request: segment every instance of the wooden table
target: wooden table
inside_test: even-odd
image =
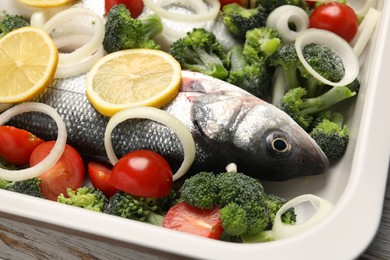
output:
[[[63,230],[58,227],[42,224],[42,223],[3,214],[0,214],[0,259],[10,259],[14,260],[49,259],[63,260],[82,259],[101,259],[114,260],[125,259],[129,260],[134,259],[172,259],[172,256],[166,255],[156,257],[155,252],[149,250],[145,252],[145,248],[132,247],[120,242],[115,244],[107,239],[70,230]],[[390,259],[390,181],[388,179],[382,218],[379,229],[372,243],[362,255],[363,259]]]

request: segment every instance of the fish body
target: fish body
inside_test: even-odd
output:
[[[223,172],[229,163],[235,163],[238,167],[238,171],[265,180],[283,181],[296,177],[323,173],[328,166],[328,160],[321,150],[305,131],[300,127],[286,114],[274,106],[226,82],[195,72],[183,71],[182,84],[180,91],[174,100],[162,109],[174,115],[186,125],[192,134],[196,145],[196,156],[190,172],[195,173],[201,171]],[[57,80],[43,93],[34,100],[45,103],[55,108],[65,121],[68,133],[68,143],[78,149],[80,154],[105,157],[104,142],[104,132],[109,119],[96,111],[87,100],[85,93],[85,75],[61,81]],[[163,155],[168,161],[174,170],[179,167],[183,159],[183,151],[179,140],[172,130],[165,126],[156,122],[144,119],[132,119],[118,125],[112,132],[112,141],[115,153],[120,157],[131,151],[138,149],[151,149]],[[31,112],[14,117],[8,124],[25,129],[46,140],[56,139],[57,131],[54,121],[42,113]]]

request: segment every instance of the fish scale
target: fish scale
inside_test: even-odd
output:
[[[175,99],[163,109],[175,116],[185,124],[193,136],[196,146],[196,156],[190,172],[208,171],[223,172],[229,163],[236,163],[240,172],[266,180],[285,180],[301,176],[323,173],[328,166],[328,160],[321,150],[305,131],[300,127],[284,112],[270,104],[229,83],[195,72],[183,71],[181,88]],[[104,146],[104,134],[109,118],[98,113],[91,105],[85,96],[85,76],[64,80],[57,80],[42,94],[32,100],[45,103],[56,109],[65,122],[68,133],[68,143],[78,149],[81,154],[96,157],[106,157]],[[112,141],[115,153],[118,157],[137,149],[151,149],[163,155],[175,171],[180,165],[183,158],[183,150],[178,138],[171,129],[159,123],[144,119],[131,119],[120,124],[112,131]],[[57,130],[53,120],[39,112],[29,112],[14,117],[8,124],[25,129],[46,140],[56,139]],[[285,150],[274,145],[275,139],[285,144]]]

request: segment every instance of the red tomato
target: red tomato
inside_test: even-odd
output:
[[[224,5],[235,3],[236,3],[244,7],[248,7],[248,0],[220,0],[221,5],[221,9]]]
[[[10,126],[6,126],[2,125],[4,126],[0,126],[0,156],[5,160],[10,163],[18,165],[25,165],[29,163],[29,159],[32,152],[38,145],[45,141],[29,132],[28,131]]]
[[[109,198],[114,195],[117,191],[117,189],[109,183],[109,179],[111,175],[112,169],[111,165],[100,162],[96,162],[92,161],[88,163],[88,171],[89,177],[92,183],[92,184],[95,188],[100,190]]]
[[[219,239],[221,235],[223,230],[218,207],[214,207],[214,209],[208,210],[204,210],[190,206],[184,202],[180,202],[169,209],[163,220],[163,227],[172,229],[192,234],[214,239]]]
[[[332,32],[338,35],[343,38],[348,42],[349,42],[353,39],[357,32],[359,24],[358,23],[358,18],[356,14],[352,8],[347,5],[336,2],[332,2],[325,4],[321,5],[314,9],[310,17],[310,27],[313,28],[324,29]]]
[[[120,159],[113,168],[109,182],[118,189],[133,195],[145,197],[164,197],[171,191],[172,185],[172,171],[168,163],[161,155],[149,150],[138,150],[129,153]]]
[[[111,8],[115,5],[120,4],[124,4],[129,11],[130,11],[131,17],[136,18],[143,12],[144,6],[143,0],[105,0],[105,10],[107,14]]]
[[[66,195],[66,189],[69,188],[75,189],[80,188],[84,180],[85,172],[84,163],[79,153],[74,148],[67,144],[62,155],[56,164],[45,173],[39,176],[42,180],[41,187],[42,192],[45,198],[51,200],[56,201],[58,196],[62,193]],[[43,160],[51,151],[56,141],[49,141],[41,144],[35,148],[30,157],[30,166],[34,166]]]

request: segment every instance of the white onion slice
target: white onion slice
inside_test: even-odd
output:
[[[44,26],[44,25],[49,18],[49,14],[46,11],[42,10],[43,11],[38,11],[33,13],[31,16],[30,21],[30,25],[36,27],[43,28]]]
[[[129,119],[140,118],[152,120],[167,126],[177,135],[182,145],[184,153],[184,158],[182,164],[175,174],[173,174],[173,181],[177,180],[187,172],[195,158],[195,144],[192,136],[187,127],[177,118],[163,110],[152,107],[135,107],[129,108],[120,111],[110,118],[106,128],[104,142],[107,155],[112,165],[116,164],[118,160],[113,149],[111,138],[111,133],[116,126],[124,121]]]
[[[105,55],[105,51],[104,50],[103,45],[101,45],[96,52],[86,59],[79,62],[75,64],[61,64],[58,66],[54,77],[57,78],[66,78],[76,76],[87,72]]]
[[[298,234],[314,226],[324,219],[330,213],[333,208],[333,204],[326,200],[320,197],[310,194],[306,194],[294,198],[286,203],[280,208],[276,214],[272,229],[274,238],[277,240],[293,236]],[[302,223],[297,223],[293,225],[283,223],[281,219],[282,214],[291,208],[295,207],[300,204],[306,202],[310,202],[317,211],[311,216],[311,218]]]
[[[44,113],[48,115],[54,120],[57,125],[58,131],[58,135],[55,144],[53,148],[50,152],[41,162],[34,166],[29,168],[18,170],[12,170],[0,169],[0,179],[11,181],[18,181],[32,178],[36,177],[49,170],[59,159],[63,153],[65,146],[67,138],[66,126],[63,120],[60,116],[55,109],[48,105],[42,103],[34,102],[28,102],[26,103],[18,104],[11,108],[0,114],[0,125],[2,125],[11,119],[12,117],[22,113],[29,112],[40,112]]]
[[[283,96],[284,96],[288,89],[288,86],[285,77],[283,69],[281,67],[277,67],[275,71],[273,82],[272,93],[272,103],[274,106],[278,106],[280,103]]]
[[[59,65],[68,63],[76,63],[86,59],[94,53],[101,46],[104,36],[104,24],[103,19],[90,9],[84,8],[71,8],[60,12],[53,16],[50,20],[46,22],[44,26],[44,30],[50,34],[54,32],[59,33],[58,27],[65,24],[69,23],[77,17],[91,20],[91,24],[88,26],[93,26],[94,32],[89,41],[79,48],[70,53],[60,53]],[[52,36],[54,40],[57,37]]]
[[[294,41],[301,32],[305,30],[309,27],[309,18],[307,14],[303,9],[296,6],[290,5],[284,5],[279,7],[272,11],[268,17],[266,22],[266,26],[274,28],[278,31],[279,36],[282,40],[286,42],[290,42]],[[297,27],[293,31],[289,26],[290,23],[292,23]]]
[[[377,4],[377,0],[365,0],[364,3],[364,4],[361,8],[357,10],[355,9],[356,14],[359,16],[366,16],[366,15],[368,12],[370,8],[375,8]]]
[[[207,22],[212,20],[216,18],[219,13],[220,7],[220,2],[217,0],[207,0],[205,1],[210,7],[206,9],[202,8],[204,1],[200,0],[193,0],[189,1],[185,0],[161,0],[157,1],[151,0],[144,0],[145,6],[154,12],[163,19],[166,19],[178,22],[193,23],[198,23]],[[178,4],[198,13],[195,14],[187,14],[169,11],[163,7],[173,4]]]
[[[226,169],[227,172],[231,173],[235,173],[239,172],[237,170],[237,165],[235,163],[231,163],[227,165],[225,169]]]
[[[357,56],[359,57],[363,51],[371,37],[379,20],[380,16],[380,12],[373,8],[370,8],[367,14],[362,22],[359,26],[358,32],[357,33],[354,38],[350,43]]]
[[[347,85],[357,78],[359,71],[359,62],[357,57],[351,46],[344,39],[333,33],[329,31],[318,29],[308,29],[298,35],[295,43],[295,47],[299,58],[301,62],[305,67],[311,75],[321,82],[327,85],[334,86],[334,87]],[[324,44],[335,51],[341,58],[345,68],[345,74],[343,78],[338,82],[333,82],[323,77],[312,68],[304,58],[303,51],[304,47],[311,43]]]

